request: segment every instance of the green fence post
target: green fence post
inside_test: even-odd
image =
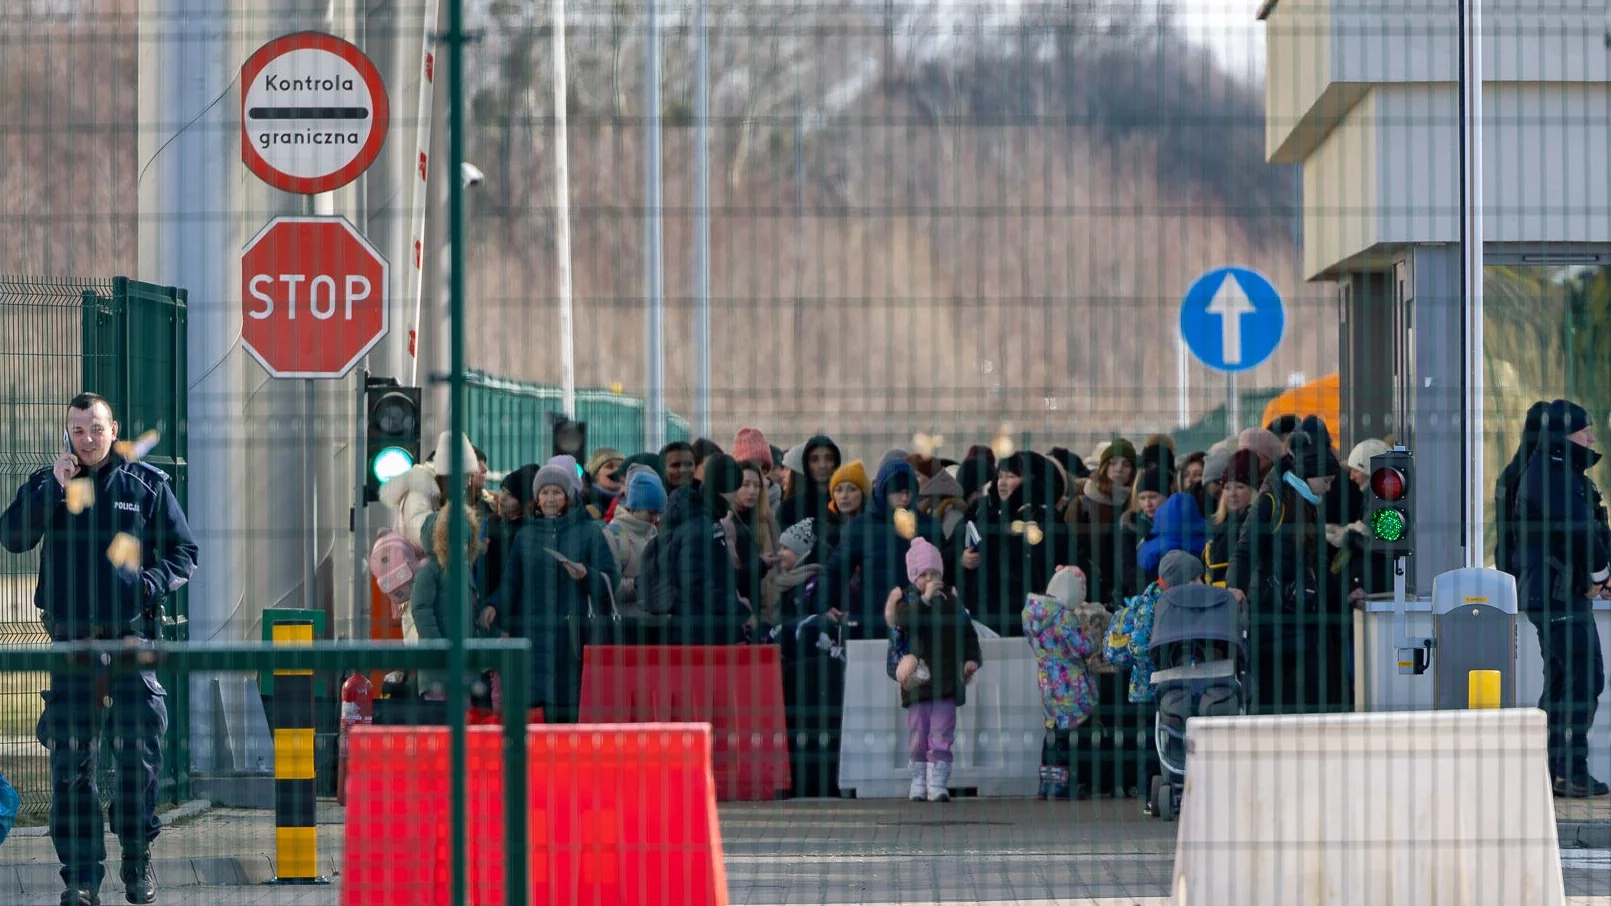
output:
[[[447,167],[450,268],[449,282],[450,414],[450,544],[453,554],[448,565],[449,601],[448,707],[451,740],[450,815],[451,830],[450,905],[461,906],[467,902],[467,880],[466,673],[467,662],[465,644],[469,626],[468,565],[463,555],[468,539],[468,523],[464,512],[466,492],[465,477],[472,464],[464,461],[463,444],[459,442],[466,429],[464,187],[460,174],[464,158],[464,51],[467,41],[462,0],[449,0],[447,32],[443,41],[448,52],[448,156]]]
[[[529,706],[527,684],[531,654],[528,643],[516,649],[505,651],[501,658],[502,699],[504,730],[506,890],[506,906],[527,906],[529,893],[528,758],[526,715]]]

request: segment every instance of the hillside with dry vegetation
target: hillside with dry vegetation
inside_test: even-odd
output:
[[[1102,3],[1030,4],[983,19],[943,20],[926,7],[845,0],[782,4],[711,0],[713,378],[717,436],[728,438],[739,424],[757,423],[784,441],[830,427],[866,454],[922,431],[965,439],[987,438],[1004,422],[1045,442],[1173,426],[1176,419],[1174,309],[1193,276],[1226,262],[1253,266],[1271,277],[1292,304],[1286,344],[1243,385],[1283,385],[1292,371],[1315,377],[1336,367],[1334,307],[1325,288],[1304,286],[1297,271],[1295,172],[1263,163],[1262,91],[1231,79],[1163,20],[1117,13]],[[69,4],[69,16],[40,12],[63,4],[32,0],[0,26],[0,216],[11,240],[0,247],[0,273],[67,275],[133,273],[135,195],[135,0]],[[559,357],[547,4],[472,3],[485,38],[471,57],[470,156],[489,176],[473,199],[469,243],[473,366],[525,380],[558,381]],[[571,0],[569,31],[571,200],[579,383],[640,391],[645,353],[641,4]],[[666,383],[672,408],[690,412],[694,372],[692,48],[687,1],[664,2]],[[1191,365],[1192,417],[1224,401],[1224,379]]]

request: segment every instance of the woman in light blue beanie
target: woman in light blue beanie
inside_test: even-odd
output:
[[[626,509],[639,513],[660,513],[666,508],[667,496],[661,481],[648,467],[633,466],[633,474],[629,477],[625,492],[626,497],[623,504]]]
[[[658,475],[647,465],[635,464],[629,468],[624,481],[624,495],[604,531],[621,577],[616,593],[618,606],[625,608],[639,606],[637,581],[642,569],[643,555],[650,542],[658,535],[658,521],[667,504],[667,495]]]

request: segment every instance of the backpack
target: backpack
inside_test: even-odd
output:
[[[641,552],[636,587],[637,607],[648,614],[662,615],[678,613],[675,577],[675,555],[668,534],[658,534],[649,541]]]
[[[411,599],[415,577],[428,558],[425,552],[410,541],[402,533],[382,527],[378,532],[368,559],[370,571],[382,593],[386,594],[391,602],[394,617],[401,616],[401,607]]]

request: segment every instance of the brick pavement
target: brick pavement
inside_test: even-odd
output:
[[[1156,906],[1166,902],[1176,826],[1142,817],[1134,800],[1055,804],[1010,800],[960,800],[947,806],[883,801],[817,801],[723,805],[720,812],[733,906],[787,906],[791,904],[980,904],[988,906]],[[215,808],[169,827],[157,846],[165,906],[336,906],[339,899],[340,809],[329,803],[320,805],[321,857],[336,884],[317,888],[265,887],[260,883],[272,876],[273,820],[270,812]],[[53,906],[58,890],[50,841],[42,836],[19,836],[0,847],[0,904]],[[1569,893],[1580,896],[1574,906],[1611,906],[1611,851],[1569,850],[1563,854]],[[1562,813],[1591,820],[1603,804],[1588,803]],[[123,902],[114,879],[109,878],[103,898],[107,904]]]

